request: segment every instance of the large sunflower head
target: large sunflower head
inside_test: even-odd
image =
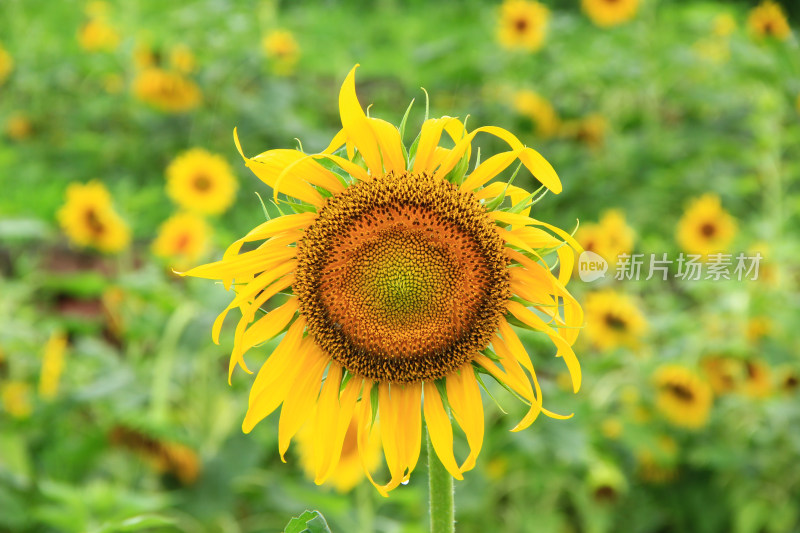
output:
[[[765,0],[751,10],[748,16],[747,24],[751,34],[759,38],[772,37],[781,40],[787,40],[791,33],[791,29],[781,5],[770,0]]]
[[[726,210],[722,208],[720,198],[713,194],[709,193],[693,200],[678,223],[677,238],[679,244],[686,252],[703,256],[714,253],[726,251],[736,233],[736,222]]]
[[[451,117],[427,119],[409,149],[403,143],[403,129],[365,114],[355,95],[355,67],[346,78],[339,95],[342,128],[324,152],[310,155],[297,150],[275,149],[245,160],[245,164],[274,191],[274,199],[288,214],[265,222],[231,245],[220,261],[192,269],[187,275],[222,280],[226,287],[235,286],[236,295],[214,324],[212,335],[217,340],[226,314],[235,308],[241,312],[229,368],[246,367],[244,353],[282,333],[279,345],[263,364],[253,385],[243,429],[247,432],[281,405],[278,441],[282,457],[299,428],[308,422],[313,433],[314,478],[319,484],[332,475],[340,461],[351,423],[357,424],[356,444],[364,466],[371,433],[379,435],[391,478],[380,486],[366,467],[366,475],[384,495],[410,476],[419,456],[423,412],[434,450],[444,465],[457,479],[474,466],[483,438],[483,410],[477,372],[490,375],[529,402],[529,411],[514,430],[526,428],[541,413],[558,417],[542,407],[542,395],[530,357],[515,331],[519,327],[540,331],[551,339],[571,374],[575,392],[581,386],[580,368],[572,348],[583,320],[582,309],[566,289],[578,244],[567,232],[526,215],[535,195],[493,178],[518,160],[546,188],[560,193],[560,180],[545,159],[504,129],[489,126],[467,131],[461,121]],[[488,133],[507,143],[510,149],[472,164],[472,141],[480,133]],[[454,459],[451,414],[465,432],[471,452],[461,463]],[[551,251],[561,264],[555,277],[545,258]]]
[[[199,148],[194,148],[180,154],[172,160],[166,170],[167,188],[167,193],[174,202],[188,211],[203,214],[220,214],[227,210],[234,200],[238,184],[227,161],[222,157]]]
[[[545,40],[550,14],[548,8],[539,2],[532,0],[504,0],[500,10],[500,18],[498,30],[498,38],[502,46],[508,49],[519,49],[532,52],[541,48]]]
[[[74,183],[69,185],[66,192],[66,202],[57,213],[57,217],[64,232],[71,241],[79,246],[86,247],[92,247],[107,253],[114,253],[125,249],[130,243],[130,231],[127,224],[113,209],[111,197],[104,185],[95,181],[86,184]]]
[[[704,426],[708,420],[713,400],[713,396],[711,388],[704,380],[688,368],[670,363],[659,368],[654,375],[654,380],[657,391],[657,408],[669,422],[677,426],[694,429]]]
[[[610,27],[622,24],[633,18],[636,14],[639,6],[640,0],[582,0],[582,9],[587,14],[594,24],[601,27]]]
[[[627,295],[607,289],[587,294],[585,303],[586,315],[586,337],[597,349],[606,350],[622,346],[636,348],[639,344],[644,333],[648,329],[646,320],[633,299]]]

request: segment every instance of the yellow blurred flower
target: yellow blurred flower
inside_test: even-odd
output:
[[[619,256],[623,254],[628,254],[632,252],[636,232],[627,224],[623,211],[612,209],[604,212],[597,224],[590,223],[580,226],[575,235],[576,240],[582,245],[584,249],[598,254],[611,264],[616,264]]]
[[[765,361],[755,358],[751,358],[744,362],[744,379],[740,389],[741,393],[748,397],[756,399],[763,398],[770,396],[773,390],[772,385],[772,374],[770,368]]]
[[[782,40],[786,40],[790,36],[791,30],[786,17],[781,6],[770,0],[766,0],[751,10],[748,17],[747,24],[751,34],[759,38],[772,37]]]
[[[547,100],[534,91],[525,89],[517,91],[513,97],[513,105],[515,110],[520,114],[531,120],[535,124],[537,133],[545,138],[554,135],[559,128],[560,120],[555,110],[548,100]]]
[[[156,238],[152,245],[153,253],[162,258],[175,262],[172,266],[179,269],[189,267],[200,258],[208,247],[210,229],[204,219],[192,213],[180,213],[174,215],[165,221],[160,227]]]
[[[674,439],[666,435],[661,435],[655,442],[648,446],[643,447],[636,451],[637,469],[639,477],[646,482],[655,483],[665,483],[674,480],[678,474],[677,464],[678,460],[678,446]]]
[[[636,15],[639,5],[639,0],[582,0],[582,6],[583,10],[595,25],[602,27],[610,27],[619,25],[630,20]]]
[[[2,86],[12,71],[14,66],[14,61],[12,57],[8,51],[0,44],[0,86]]]
[[[674,364],[662,365],[654,374],[654,382],[657,389],[656,407],[669,422],[676,426],[693,429],[704,426],[708,420],[713,400],[712,388],[704,380],[688,368]]]
[[[379,466],[381,455],[381,443],[378,431],[372,431],[366,445],[366,449],[361,452],[364,457],[365,463],[362,467],[362,460],[359,455],[358,444],[358,420],[354,416],[350,421],[346,431],[343,443],[340,461],[330,476],[324,483],[330,484],[339,492],[348,492],[365,479],[364,468],[373,471]],[[314,430],[307,427],[298,434],[298,444],[301,464],[308,478],[314,479],[318,459],[314,454],[314,440],[320,436],[314,434]],[[315,483],[322,484],[319,480],[315,479]]]
[[[719,252],[725,252],[736,234],[736,222],[721,206],[720,198],[716,194],[708,193],[698,198],[693,199],[678,224],[677,231],[677,240],[682,249],[691,254],[697,254],[703,256]]]
[[[33,132],[33,128],[30,119],[24,114],[20,113],[16,113],[9,118],[6,124],[6,132],[9,138],[16,141],[21,141],[30,137]]]
[[[508,49],[520,49],[532,52],[541,48],[546,36],[550,14],[548,8],[539,2],[526,0],[504,0],[500,10],[500,18],[498,30],[498,39],[501,45]]]
[[[68,186],[66,193],[66,203],[60,209],[57,214],[61,226],[66,235],[74,244],[85,247],[93,247],[101,251],[109,253],[119,252],[127,247],[130,242],[130,231],[128,226],[112,207],[111,197],[104,185],[96,181],[92,181],[86,184],[73,183]]]
[[[133,51],[134,65],[139,69],[145,69],[156,66],[157,60],[156,56],[150,46],[142,43],[137,43]]]
[[[778,371],[779,380],[778,382],[781,390],[787,394],[792,394],[796,392],[800,386],[800,375],[794,367],[785,366]]]
[[[167,193],[174,202],[188,211],[205,214],[219,214],[227,210],[233,201],[237,190],[238,184],[226,160],[222,157],[199,148],[194,148],[186,151],[178,155],[169,165],[166,171],[167,181]]]
[[[618,418],[614,417],[604,419],[601,423],[601,432],[603,436],[610,440],[617,440],[621,435],[623,431],[623,425]]]
[[[24,382],[16,381],[8,381],[2,388],[2,403],[4,411],[14,418],[23,419],[29,417],[33,410],[31,399],[31,389],[30,385]]]
[[[269,61],[270,68],[275,75],[288,75],[292,73],[300,55],[300,49],[296,40],[290,31],[281,29],[277,29],[268,33],[262,40],[262,46],[265,54]]]
[[[716,37],[711,37],[698,40],[693,46],[695,53],[701,58],[713,63],[721,64],[726,62],[730,57],[730,45],[727,40]]]
[[[196,62],[195,57],[190,48],[184,44],[177,44],[170,49],[169,59],[171,67],[180,73],[187,74],[193,73],[196,68]]]
[[[647,327],[647,323],[641,312],[629,296],[609,289],[587,294],[585,300],[585,316],[586,320],[585,333],[587,339],[596,347],[601,350],[607,350],[622,346],[636,348]]]
[[[607,121],[604,116],[598,113],[594,113],[577,120],[566,122],[562,128],[562,134],[567,137],[572,138],[594,149],[600,148],[604,144],[608,125]]]
[[[110,25],[106,19],[101,17],[92,17],[81,28],[78,34],[78,39],[81,47],[85,50],[91,52],[110,52],[116,49],[120,41],[120,36],[114,27]]]
[[[743,362],[739,359],[726,356],[711,356],[704,358],[701,362],[701,367],[714,394],[721,395],[733,392],[738,388],[742,380],[744,371]]]
[[[628,490],[627,482],[621,471],[614,465],[606,461],[598,461],[590,467],[588,474],[588,482],[592,497],[595,502],[601,504],[612,504],[619,500]]]
[[[712,34],[718,37],[727,37],[736,31],[737,25],[735,18],[729,13],[722,13],[715,16],[713,20],[713,27]]]
[[[113,428],[109,436],[111,443],[128,449],[136,453],[151,465],[158,473],[168,473],[174,476],[184,485],[189,485],[195,482],[201,470],[200,460],[196,452],[183,444],[155,437],[139,429],[118,425]]]
[[[133,82],[133,92],[138,99],[162,111],[169,112],[181,112],[190,110],[198,106],[201,100],[201,90],[192,80],[177,73],[154,67],[150,67],[139,72]]]
[[[507,458],[503,456],[498,456],[487,461],[485,469],[486,477],[491,480],[496,481],[502,480],[507,475],[509,468],[509,462]]]
[[[773,328],[772,320],[765,316],[756,316],[749,319],[747,324],[746,335],[749,342],[756,343],[771,333]]]
[[[46,400],[54,399],[58,392],[59,383],[63,370],[66,350],[68,342],[66,334],[61,331],[56,331],[50,337],[44,349],[42,364],[40,372],[39,391],[39,395]]]

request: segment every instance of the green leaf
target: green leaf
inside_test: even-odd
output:
[[[285,528],[284,533],[332,533],[323,515],[318,511],[312,511],[306,510],[299,516],[291,519]]]

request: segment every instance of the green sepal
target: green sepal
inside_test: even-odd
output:
[[[517,392],[512,389],[506,384],[498,379],[494,376],[487,370],[483,368],[479,365],[473,365],[477,372],[475,377],[478,378],[478,373],[486,374],[491,377],[503,388],[526,405],[530,406],[532,404],[528,400],[520,396]]]
[[[481,373],[488,373],[483,368],[478,365],[473,365],[475,377],[479,384],[494,403],[503,414],[508,414],[503,408],[497,399],[493,395],[488,388],[480,376]]]
[[[373,385],[370,392],[371,414],[371,424],[374,424],[376,419],[378,409],[379,401],[379,395],[378,386]]]

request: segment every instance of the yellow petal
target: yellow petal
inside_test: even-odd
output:
[[[361,181],[367,181],[371,179],[368,173],[360,166],[348,160],[338,156],[330,154],[318,154],[313,157],[320,159],[328,159],[336,164],[351,176]]]
[[[330,360],[328,356],[322,352],[318,346],[311,341],[312,345],[308,351],[307,360],[303,367],[303,371],[297,376],[282,405],[279,423],[279,451],[282,461],[285,462],[285,454],[292,438],[311,415],[317,402],[322,376]]]
[[[323,483],[335,470],[340,458],[345,437],[349,426],[353,417],[358,396],[362,389],[363,379],[353,376],[345,386],[338,401],[339,408],[335,435],[331,435],[333,444],[332,446],[326,442],[322,442],[326,455],[322,457],[317,468],[315,482],[319,484]]]
[[[563,357],[572,379],[574,392],[578,393],[581,383],[581,372],[579,363],[569,343],[557,334],[540,318],[533,312],[517,302],[511,300],[507,306],[508,311],[519,320],[526,324],[543,332],[548,335],[557,347],[557,356]]]
[[[421,128],[419,141],[414,159],[413,172],[421,172],[426,171],[431,172],[435,169],[432,164],[432,159],[441,137],[443,131],[449,122],[456,121],[460,123],[457,119],[450,117],[444,117],[435,119],[429,119],[424,122]]]
[[[358,101],[355,88],[355,70],[360,65],[356,64],[348,74],[341,88],[339,96],[339,106],[342,125],[347,135],[347,138],[355,144],[373,175],[377,175],[382,173],[381,155],[374,132],[370,125],[364,112]]]
[[[274,183],[275,199],[284,179],[301,180],[301,179],[335,194],[344,190],[344,185],[329,171],[314,161],[313,155],[308,155],[296,150],[279,149],[266,152],[265,155],[271,159],[273,163],[279,167],[283,167]],[[260,161],[260,156],[256,156],[253,160]]]
[[[435,384],[427,382],[424,385],[424,392],[423,409],[427,428],[433,448],[442,464],[453,477],[460,480],[464,478],[456,462],[453,451],[453,437],[451,421],[443,406],[441,398]]]
[[[471,451],[459,469],[463,473],[473,468],[481,449],[484,435],[484,424],[483,407],[478,384],[473,371],[471,363],[462,367],[459,372],[449,375],[446,380],[447,397],[452,410],[452,415],[465,433]]]
[[[399,130],[392,124],[383,120],[375,118],[368,118],[373,129],[383,155],[383,165],[386,172],[400,172],[405,171],[406,167]]]
[[[299,307],[299,305],[297,297],[292,297],[279,307],[267,313],[261,318],[250,326],[243,335],[242,341],[238,348],[238,353],[242,356],[247,351],[258,344],[268,341],[283,330],[289,323],[294,316]],[[236,345],[233,352],[237,352]]]
[[[257,375],[250,392],[248,410],[244,419],[242,428],[245,433],[249,433],[255,425],[269,415],[282,403],[303,363],[309,344],[301,342],[305,321],[301,318],[294,322],[277,348],[262,366]]]
[[[274,151],[261,153],[258,160],[247,158],[243,153],[236,130],[234,128],[234,138],[235,144],[247,167],[260,179],[277,190],[276,181],[284,167],[279,164],[282,159],[280,152],[274,155]],[[322,195],[306,182],[301,180],[284,180],[279,191],[287,195],[298,199],[319,208],[325,203]]]
[[[517,158],[518,152],[512,150],[493,155],[485,160],[466,178],[461,186],[462,190],[473,190],[480,187],[504,170]]]

